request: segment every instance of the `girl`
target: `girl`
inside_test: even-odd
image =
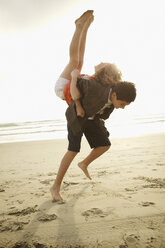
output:
[[[90,25],[93,22],[94,18],[93,14],[93,10],[88,10],[75,21],[76,28],[70,45],[69,52],[70,59],[68,64],[60,76],[56,83],[55,88],[56,95],[67,102],[69,105],[73,99],[75,101],[77,116],[84,117],[85,113],[83,108],[79,100],[81,96],[79,91],[76,86],[77,80],[78,77],[82,77],[86,79],[91,79],[96,80],[103,84],[109,84],[113,87],[117,82],[121,81],[121,73],[118,69],[114,64],[106,63],[101,63],[95,67],[95,72],[93,76],[84,75],[80,75],[83,64],[85,48],[87,32]]]

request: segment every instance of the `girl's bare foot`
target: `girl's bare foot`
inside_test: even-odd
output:
[[[79,162],[81,163],[78,163],[79,168],[82,169],[82,170],[88,179],[89,177],[90,181],[92,178],[91,178],[87,169],[87,167],[83,162]]]
[[[89,17],[93,14],[93,10],[89,10],[85,12],[77,19],[76,20],[75,22],[76,26],[79,25],[84,25],[84,24]]]
[[[50,191],[54,202],[55,201],[63,201],[63,200],[59,192],[60,191],[56,189],[52,187],[51,186]]]
[[[94,19],[94,16],[92,15],[90,16],[89,17],[86,22],[85,25],[86,29],[87,28],[90,26]]]

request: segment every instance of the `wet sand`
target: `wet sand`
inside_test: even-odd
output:
[[[11,248],[48,247],[54,248],[58,247],[75,248],[94,248],[98,247],[109,248],[165,248],[165,144],[165,133],[150,135],[133,138],[111,139],[112,146],[110,150],[91,164],[89,170],[92,180],[88,179],[77,165],[87,154],[90,150],[86,141],[83,139],[81,152],[74,160],[64,180],[62,187],[61,193],[66,202],[59,203],[52,201],[49,190],[56,176],[60,161],[67,148],[67,140],[60,140],[38,141],[0,144],[0,196],[1,200],[0,209],[0,248]]]

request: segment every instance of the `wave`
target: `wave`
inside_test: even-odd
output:
[[[0,143],[19,141],[30,140],[47,139],[66,138],[67,132],[67,125],[66,120],[39,120],[35,121],[17,122],[4,123],[0,123]],[[121,119],[112,116],[107,122],[107,128],[113,135],[117,137],[125,135],[130,136],[137,135],[137,129],[139,134],[143,134],[151,132],[164,132],[165,114],[154,114],[146,116],[139,115],[133,116],[125,116]],[[124,134],[122,133],[124,126]]]

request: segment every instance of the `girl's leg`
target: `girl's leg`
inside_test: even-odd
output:
[[[69,53],[70,59],[68,64],[60,76],[61,77],[70,80],[71,78],[71,73],[73,70],[78,68],[79,64],[80,57],[79,59],[80,53],[80,44],[82,33],[84,26],[84,25],[90,16],[92,15],[93,11],[89,10],[90,11],[86,11],[80,18],[75,21],[76,27],[76,29],[73,36],[70,46]]]
[[[77,68],[80,72],[81,70],[83,65],[84,57],[85,50],[86,40],[87,32],[90,25],[93,21],[94,20],[94,16],[92,15],[91,15],[86,22],[83,28],[83,29],[80,42],[79,49],[79,61],[78,68]]]
[[[94,17],[92,14],[87,20],[84,25],[81,35],[79,43],[79,53],[78,51],[79,56],[79,60],[78,63],[79,61],[77,68],[80,73],[83,65],[85,49],[86,42],[86,38],[88,29],[94,18]],[[79,100],[75,100],[75,101],[77,116],[79,116],[83,118],[85,114],[85,112]],[[71,89],[74,89],[74,91],[78,91],[76,86],[77,81],[75,82],[73,81],[71,81]],[[72,83],[74,82],[74,84]]]

